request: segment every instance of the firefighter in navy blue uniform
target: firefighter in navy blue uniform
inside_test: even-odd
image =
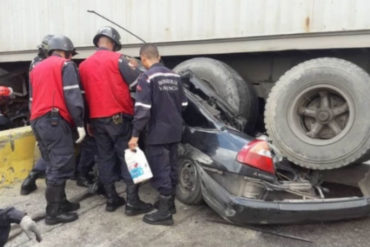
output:
[[[96,154],[96,145],[95,141],[93,137],[88,136],[81,142],[80,155],[80,159],[78,164],[76,168],[76,182],[78,186],[88,187],[92,182],[87,174],[92,170],[95,163],[94,155]],[[44,176],[47,164],[47,162],[42,158],[40,158],[35,165],[29,174],[23,182],[21,186],[21,195],[27,195],[37,189],[36,180],[39,178]],[[44,37],[41,43],[38,47],[38,53],[36,57],[32,60],[29,69],[30,73],[34,67],[48,56],[48,42],[53,35],[48,34]]]
[[[67,200],[65,192],[65,182],[73,175],[75,162],[74,155],[74,146],[72,134],[72,128],[76,125],[78,136],[76,143],[81,142],[85,136],[84,121],[84,106],[79,83],[79,77],[77,69],[75,65],[70,59],[76,53],[73,44],[69,38],[61,35],[62,36],[54,36],[48,41],[49,52],[49,57],[39,63],[30,73],[30,85],[31,125],[39,146],[43,159],[47,161],[46,176],[46,183],[47,185],[45,194],[47,203],[45,223],[50,225],[65,222],[71,222],[78,218],[77,214],[73,212],[79,208],[79,204],[70,202]]]
[[[34,67],[40,62],[46,58],[48,57],[48,44],[49,40],[54,36],[50,34],[47,35],[43,37],[41,44],[37,47],[38,49],[38,53],[36,57],[31,61],[29,69],[29,72],[31,72]]]
[[[174,201],[175,191],[178,180],[177,169],[177,144],[181,141],[183,123],[182,114],[182,110],[187,104],[187,100],[182,87],[180,76],[159,63],[160,57],[156,46],[149,44],[145,44],[139,52],[143,66],[149,70],[140,76],[136,90],[135,113],[133,123],[133,131],[131,140],[129,142],[129,149],[134,150],[137,146],[140,133],[146,128],[146,153],[150,167],[152,168],[153,175],[152,184],[159,192],[159,198],[157,211],[145,215],[143,219],[146,223],[152,224],[173,225],[172,214],[176,212]]]
[[[47,164],[45,160],[41,158],[36,162],[36,163],[32,170],[31,170],[29,174],[23,182],[21,186],[21,193],[22,195],[26,195],[32,192],[37,189],[36,180],[41,177],[45,175],[46,166]],[[41,43],[38,47],[38,53],[36,57],[31,61],[29,69],[29,74],[37,64],[43,60],[48,56],[48,42],[51,38],[53,35],[48,34],[43,38]]]
[[[3,130],[5,130],[11,128],[12,124],[6,113],[7,112],[6,107],[14,96],[14,93],[12,87],[0,86],[0,131]]]
[[[35,222],[24,212],[17,209],[13,207],[9,207],[4,209],[0,209],[0,247],[4,246],[8,239],[9,234],[12,222],[13,223],[19,224],[21,228],[27,235],[31,240],[31,233],[34,233],[38,242],[42,241],[41,235],[39,231]]]
[[[125,211],[126,215],[134,215],[147,212],[152,209],[152,205],[142,202],[138,195],[138,186],[134,184],[126,166],[124,156],[124,151],[127,147],[127,143],[131,135],[131,122],[133,114],[133,102],[130,95],[129,86],[137,79],[139,72],[126,57],[119,53],[115,52],[121,49],[120,36],[118,32],[112,27],[103,27],[98,32],[93,40],[94,45],[98,48],[96,52],[80,64],[79,69],[80,69],[81,81],[85,91],[85,95],[88,107],[92,131],[97,143],[98,153],[98,162],[99,180],[103,184],[107,198],[106,211],[111,212],[115,210],[126,203],[124,199],[117,194],[115,187],[115,183],[121,176],[126,183],[127,201]],[[119,163],[116,162],[118,157]]]

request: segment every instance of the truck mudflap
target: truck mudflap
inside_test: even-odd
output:
[[[304,223],[330,221],[334,221],[358,218],[365,217],[370,215],[370,198],[366,197],[357,197],[330,199],[310,200],[278,201],[266,201],[255,199],[234,196],[227,191],[210,176],[198,165],[201,182],[202,196],[206,203],[222,217],[228,221],[237,224],[281,224]]]

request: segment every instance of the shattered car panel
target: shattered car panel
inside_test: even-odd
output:
[[[179,150],[179,156],[192,160],[197,170],[196,177],[199,181],[201,189],[199,190],[204,201],[223,218],[235,224],[276,224],[329,221],[349,219],[368,216],[370,212],[370,201],[365,185],[369,185],[370,177],[370,170],[368,165],[358,165],[350,170],[355,173],[358,169],[356,180],[351,183],[345,182],[338,184],[338,179],[329,179],[334,176],[346,177],[346,169],[325,172],[313,171],[295,166],[285,160],[275,163],[275,173],[273,174],[240,162],[236,158],[240,150],[246,145],[250,144],[255,138],[240,131],[240,121],[230,121],[232,117],[222,103],[214,103],[217,98],[211,93],[207,93],[208,88],[200,87],[201,82],[192,75],[186,75],[183,80],[189,102],[189,106],[184,115],[186,126],[183,133],[183,140]],[[188,189],[190,193],[194,193],[198,190]],[[180,170],[180,182],[182,174]]]

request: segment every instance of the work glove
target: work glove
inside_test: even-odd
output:
[[[34,222],[30,216],[26,215],[21,219],[20,226],[21,228],[26,234],[31,241],[32,237],[32,233],[34,233],[38,242],[41,242],[42,240],[41,234],[40,233],[35,222]]]
[[[78,137],[78,139],[76,141],[77,144],[82,142],[82,141],[86,135],[85,128],[83,127],[77,127]]]

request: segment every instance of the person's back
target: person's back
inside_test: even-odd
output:
[[[80,64],[79,68],[81,79],[85,92],[87,102],[89,109],[90,118],[95,118],[108,117],[118,113],[125,113],[129,115],[133,115],[133,103],[130,96],[128,86],[122,77],[119,68],[118,60],[120,59],[121,54],[105,49],[98,49],[96,52]]]
[[[148,161],[153,173],[152,185],[159,191],[159,200],[154,204],[158,210],[144,216],[143,221],[150,224],[169,225],[173,224],[172,214],[176,213],[174,197],[178,180],[177,169],[177,145],[181,139],[183,121],[181,116],[182,110],[188,103],[182,86],[180,76],[167,68],[160,63],[160,56],[157,47],[152,44],[146,44],[140,48],[140,56],[143,66],[148,69],[139,79],[136,89],[135,116],[134,115],[132,136],[128,144],[130,149],[133,151],[137,148],[140,134],[146,130],[146,153]]]
[[[49,112],[54,108],[58,109],[62,117],[68,122],[72,124],[73,122],[72,118],[69,113],[67,107],[65,103],[63,94],[62,89],[63,88],[62,81],[62,72],[64,64],[67,60],[59,56],[54,55],[49,57],[42,61],[31,71],[30,75],[33,93],[32,97],[31,114],[31,121],[44,115]]]
[[[183,119],[182,118],[182,103],[184,98],[180,76],[158,62],[152,66],[149,70],[144,73],[144,78],[150,85],[152,94],[151,95],[152,99],[151,110],[151,117],[148,124],[147,141],[148,144],[159,144],[179,142],[181,139]],[[140,91],[140,87],[136,89]]]
[[[130,66],[130,62],[121,54],[115,52],[121,49],[119,32],[111,27],[102,27],[93,38],[93,42],[97,49],[95,53],[80,64],[80,72],[81,80],[85,93],[86,100],[88,105],[91,128],[96,141],[98,157],[98,162],[99,180],[103,185],[107,197],[106,206],[106,212],[113,212],[119,207],[125,205],[125,200],[116,193],[115,182],[122,178],[126,182],[127,201],[125,212],[126,215],[134,215],[147,212],[151,210],[152,206],[141,201],[138,194],[138,186],[134,184],[125,164],[124,151],[127,147],[127,142],[130,137],[131,131],[131,121],[133,114],[133,102],[130,96],[129,87],[139,75],[139,71],[134,66]]]
[[[32,192],[37,189],[36,180],[40,177],[44,176],[45,175],[46,165],[46,161],[41,158],[40,158],[32,169],[29,174],[22,183],[21,188],[21,192],[20,190],[21,195],[26,195]],[[41,43],[38,47],[38,53],[36,57],[31,61],[29,68],[29,73],[42,61],[46,58],[48,57],[48,44],[49,40],[54,36],[49,34],[43,38],[43,39]],[[32,95],[32,92],[29,92],[29,95]]]
[[[74,152],[74,140],[73,131],[76,126],[78,137],[75,143],[80,143],[85,136],[84,123],[84,106],[79,83],[79,78],[77,69],[74,63],[70,60],[76,52],[72,41],[67,37],[63,35],[58,35],[51,38],[48,43],[49,50],[48,51],[49,57],[38,64],[32,70],[30,74],[30,89],[31,126],[37,141],[43,159],[47,162],[46,177],[46,188],[45,192],[46,204],[46,210],[45,223],[48,225],[71,222],[78,219],[78,215],[74,212],[81,206],[77,203],[72,203],[67,200],[65,189],[66,181],[73,175],[75,163]]]

